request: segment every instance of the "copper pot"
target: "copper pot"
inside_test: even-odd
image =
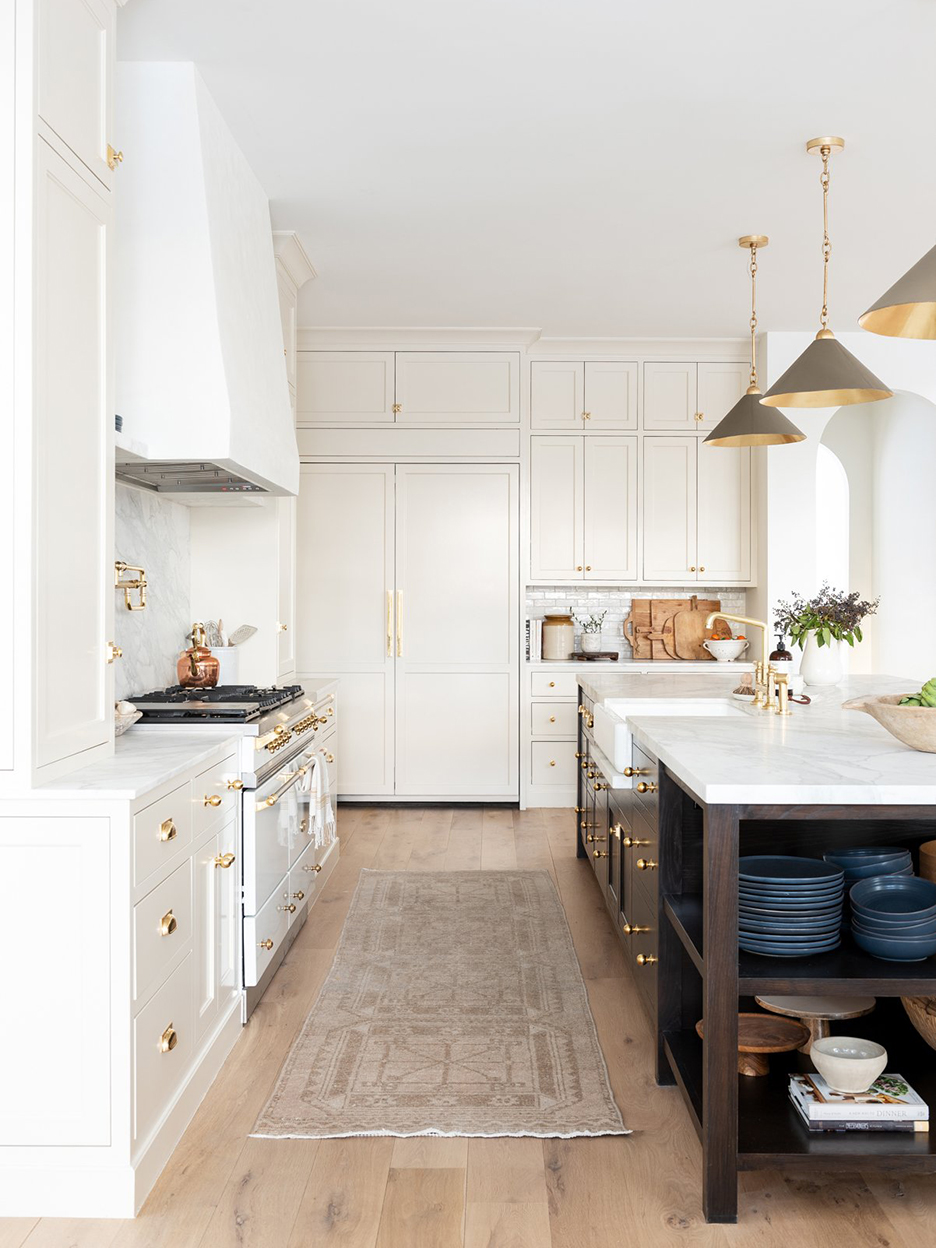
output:
[[[207,639],[203,624],[195,623],[191,633],[193,644],[191,648],[182,652],[177,663],[177,676],[179,685],[186,688],[205,688],[214,687],[218,682],[220,666],[218,659],[213,656],[207,644]]]

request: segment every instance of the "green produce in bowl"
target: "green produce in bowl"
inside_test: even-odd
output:
[[[900,706],[908,706],[932,708],[936,708],[936,676],[927,682],[919,693],[902,698],[899,703]]]

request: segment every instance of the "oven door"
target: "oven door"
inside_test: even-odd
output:
[[[304,752],[287,761],[257,789],[244,793],[243,852],[244,914],[256,915],[288,873],[292,845],[296,844],[301,834],[299,823],[306,809],[299,803],[296,788],[308,771],[308,755]]]

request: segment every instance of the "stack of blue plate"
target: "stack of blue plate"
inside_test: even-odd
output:
[[[828,851],[823,855],[824,861],[844,868],[846,886],[863,879],[889,875],[913,875],[911,852],[903,848],[873,847],[856,847]]]
[[[853,885],[850,894],[852,917],[852,933],[857,944],[875,957],[890,961],[909,962],[919,961],[936,954],[936,883],[921,878],[892,875],[865,879]]]
[[[770,956],[795,957],[830,951],[839,946],[844,892],[844,871],[842,867],[815,859],[790,856],[771,855],[742,857],[739,863],[739,944],[742,949]]]

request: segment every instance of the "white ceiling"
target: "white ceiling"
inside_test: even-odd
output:
[[[832,325],[842,330],[936,240],[936,113],[932,101],[936,0],[713,0],[462,0],[132,0],[120,13],[118,52],[125,59],[194,60],[271,200],[275,227],[298,230],[320,275],[301,292],[300,324],[323,326],[539,326],[548,336],[718,336],[744,333],[747,323],[745,258],[734,240],[747,231],[771,235],[759,272],[762,328],[805,329],[817,322],[821,291],[819,160],[804,153],[806,138],[841,133],[848,143],[832,170]]]

